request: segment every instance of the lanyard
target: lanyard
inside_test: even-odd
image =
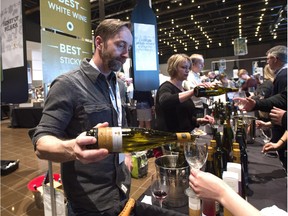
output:
[[[117,113],[118,125],[120,128],[122,125],[122,112],[121,99],[119,87],[117,80],[116,83],[116,99],[114,93],[111,86],[107,80],[105,81],[107,82],[109,89],[109,93],[110,99],[112,103],[113,107]]]
[[[108,81],[107,79],[106,81],[109,88],[109,93],[110,99],[112,103],[113,107],[117,113],[118,125],[120,128],[122,125],[122,112],[121,99],[119,87],[117,80],[116,81],[116,98],[115,100],[115,96],[111,86]],[[96,65],[95,64],[93,60],[91,59],[89,62],[90,65],[99,71],[100,71]]]

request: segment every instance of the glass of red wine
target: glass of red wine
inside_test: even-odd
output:
[[[169,191],[169,186],[168,179],[164,177],[160,177],[156,172],[156,174],[152,174],[151,179],[151,184],[150,189],[151,187],[151,192],[154,198],[159,201],[159,205],[162,209],[162,204],[164,200],[167,196]]]

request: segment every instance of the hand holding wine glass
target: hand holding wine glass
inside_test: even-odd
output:
[[[238,106],[239,110],[242,111],[246,103],[246,100],[242,100],[246,98],[246,94],[245,91],[238,91],[240,92],[236,92],[234,95],[233,99],[235,103],[236,106]]]
[[[159,205],[162,209],[162,205],[164,200],[167,196],[169,191],[169,184],[168,180],[165,176],[161,177],[157,174],[153,174],[151,177],[151,192],[154,198],[159,201]]]

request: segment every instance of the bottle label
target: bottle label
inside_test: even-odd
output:
[[[99,148],[104,148],[108,149],[109,152],[122,152],[122,131],[121,127],[107,127],[103,128],[98,128],[98,142]]]

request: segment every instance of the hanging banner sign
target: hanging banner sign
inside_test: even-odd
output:
[[[247,44],[246,42],[246,38],[237,38],[235,39],[234,40],[234,55],[236,56],[240,56],[248,54]]]
[[[136,70],[139,71],[144,70],[150,71],[157,70],[157,56],[156,45],[155,40],[156,42],[155,26],[150,24],[146,24],[134,23],[135,39],[134,37],[135,43],[135,50],[137,50],[137,52],[135,52],[135,62]],[[149,64],[146,63],[149,62]]]
[[[62,32],[75,36],[88,39],[91,39],[91,9],[90,11],[91,6],[90,1],[86,0],[82,1],[70,0],[40,0],[41,22],[41,27],[46,28],[55,29]]]
[[[41,35],[42,47],[43,71],[43,83],[50,83],[58,76],[63,73],[67,72],[71,70],[79,67],[83,58],[91,58],[92,54],[92,47],[90,42],[83,41],[73,38],[53,33],[46,31],[42,31]]]
[[[132,12],[131,19],[133,26],[133,65],[133,73],[134,89],[138,91],[150,91],[159,88],[159,70],[158,47],[157,24],[156,17],[152,9],[149,5],[149,0],[138,0],[136,5]]]
[[[4,70],[12,68],[23,67],[24,65],[23,37],[23,30],[22,7],[22,0],[1,0],[1,27],[2,49],[2,66]]]

